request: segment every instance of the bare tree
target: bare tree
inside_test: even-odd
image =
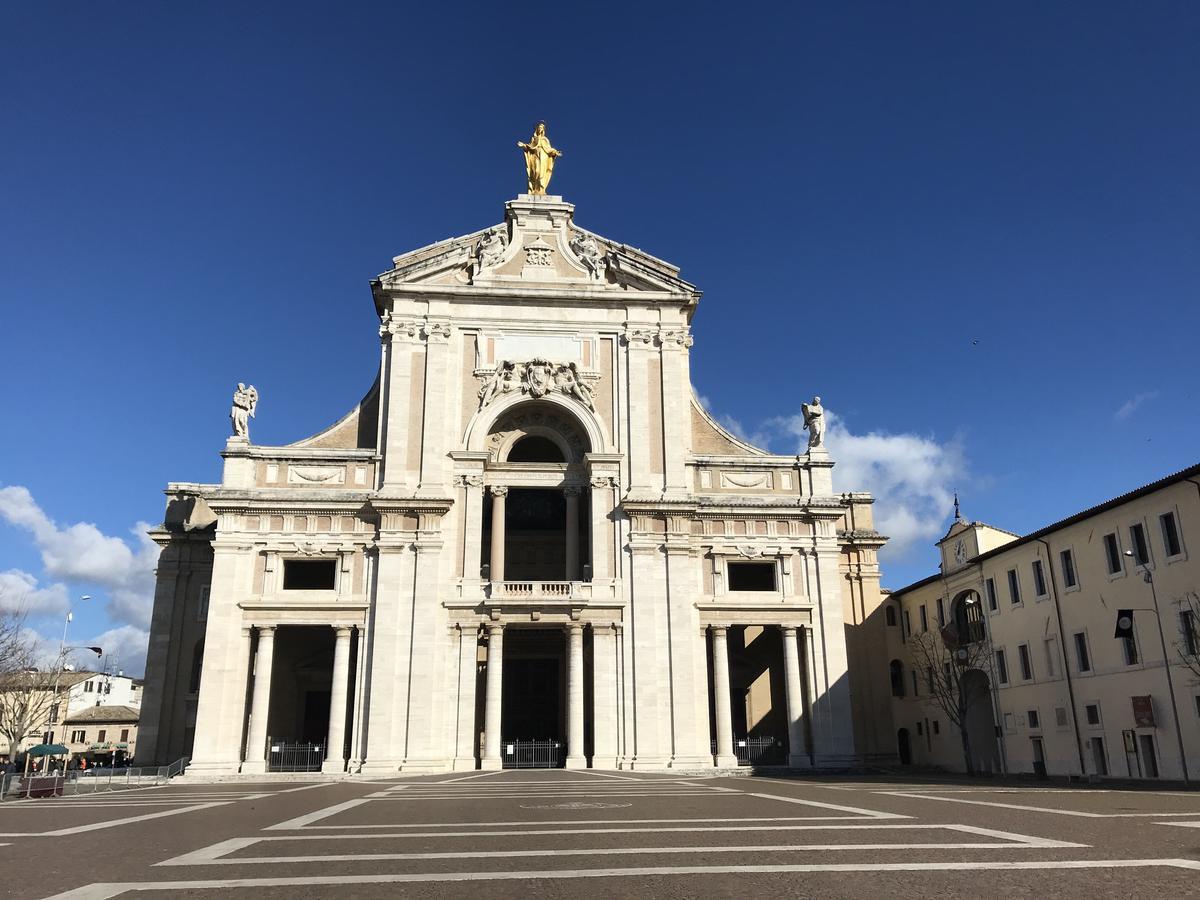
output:
[[[1175,645],[1182,664],[1192,673],[1194,683],[1200,684],[1200,595],[1195,591],[1189,591],[1179,597],[1174,598],[1171,605],[1178,609],[1181,638]],[[1165,633],[1168,627],[1165,621],[1162,625]]]
[[[37,634],[26,626],[26,613],[22,600],[14,602],[7,596],[0,596],[0,738],[7,739],[9,759],[14,758],[24,740],[48,723],[55,705],[59,703],[65,665],[65,654],[61,651],[54,658],[46,659]],[[65,703],[58,709],[62,717],[66,715]]]
[[[976,775],[975,759],[968,726],[971,712],[980,704],[991,704],[987,679],[977,677],[991,671],[992,656],[990,643],[982,632],[961,638],[952,624],[941,630],[910,634],[907,641],[909,661],[918,678],[924,675],[929,695],[959,732],[967,774]]]

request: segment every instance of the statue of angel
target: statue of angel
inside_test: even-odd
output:
[[[230,413],[233,431],[233,436],[244,439],[248,441],[248,419],[254,417],[259,395],[253,384],[248,387],[242,383],[238,383],[234,394]]]
[[[480,410],[486,406],[502,393],[510,392],[515,389],[518,383],[518,374],[515,370],[514,363],[506,360],[500,360],[490,379],[480,389],[478,393]]]
[[[808,445],[809,449],[823,447],[825,428],[824,413],[820,396],[815,396],[810,404],[802,404],[802,411],[804,419],[804,428],[809,431]]]
[[[595,410],[593,393],[589,384],[584,380],[579,371],[576,363],[572,362],[567,365],[566,370],[569,376],[566,385],[566,392],[575,397],[589,409]]]
[[[482,270],[498,263],[503,257],[506,251],[508,243],[507,235],[503,226],[497,226],[487,231],[480,240],[475,249],[476,262],[475,275],[479,274]]]
[[[603,281],[604,277],[605,265],[604,254],[597,242],[591,235],[580,231],[574,231],[570,241],[570,248],[588,271],[591,280]]]

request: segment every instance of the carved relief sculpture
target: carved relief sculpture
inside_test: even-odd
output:
[[[538,122],[529,143],[518,142],[517,146],[524,151],[527,169],[528,194],[541,195],[546,194],[553,171],[555,159],[563,154],[552,146],[546,134],[545,122]]]
[[[802,404],[802,411],[804,419],[804,428],[809,431],[808,445],[810,449],[823,447],[825,428],[824,413],[820,396],[815,396],[810,404]]]
[[[238,383],[237,388],[234,393],[231,411],[231,419],[234,436],[248,441],[248,419],[254,417],[259,395],[255,387],[251,384],[248,388],[242,383]]]
[[[503,395],[517,390],[534,398],[541,398],[553,392],[558,392],[573,397],[589,409],[595,410],[592,388],[575,363],[556,363],[540,358],[535,358],[523,364],[501,359],[478,393],[480,410]]]

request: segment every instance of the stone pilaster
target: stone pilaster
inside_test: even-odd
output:
[[[564,491],[566,509],[565,532],[565,581],[576,581],[580,579],[579,562],[579,504],[580,488],[569,485]]]
[[[789,765],[797,768],[809,766],[811,761],[805,747],[805,734],[804,719],[806,711],[806,702],[801,675],[797,639],[797,628],[784,625],[781,629],[784,656],[786,705],[788,724],[789,750]]]
[[[408,464],[408,445],[411,440],[419,440],[419,435],[411,433],[409,425],[412,404],[414,357],[420,348],[422,337],[422,323],[414,319],[389,314],[379,330],[384,348],[383,394],[381,398],[380,429],[383,440],[382,476],[379,480],[380,487],[390,493],[410,493],[416,474],[410,471]]]
[[[661,538],[643,531],[632,534],[630,542],[630,577],[629,581],[631,633],[630,646],[631,664],[628,668],[633,686],[633,704],[632,767],[637,768],[665,768],[671,759],[671,713],[669,663],[670,649],[667,607],[666,568],[662,557]],[[649,524],[646,517],[638,516],[644,529]]]
[[[814,662],[813,745],[814,763],[818,766],[839,767],[854,764],[856,759],[842,600],[838,550],[832,521],[821,519],[816,524],[815,552],[809,557],[811,583],[817,602],[815,606]]]
[[[630,476],[630,495],[658,494],[662,479],[651,472],[651,453],[661,453],[661,447],[651,447],[650,407],[649,394],[650,390],[661,391],[661,385],[651,385],[649,377],[649,361],[656,354],[654,326],[630,324],[624,335],[629,386],[627,401],[629,410],[628,419],[627,446],[622,448],[627,451]]]
[[[593,639],[593,748],[592,767],[598,769],[614,769],[619,767],[619,699],[620,675],[618,665],[617,640],[616,628],[612,625],[593,625],[592,629]]]
[[[672,714],[672,766],[686,768],[711,765],[712,758],[708,738],[706,697],[700,688],[706,684],[705,650],[696,602],[701,590],[697,577],[697,562],[689,546],[688,518],[668,516],[668,531],[665,549],[668,625],[665,635],[669,641]]]
[[[688,482],[686,460],[691,447],[691,388],[689,367],[689,349],[694,343],[687,326],[682,324],[676,327],[665,328],[660,331],[662,378],[662,417],[664,468],[664,495],[669,498],[685,497],[691,494],[691,486]]]
[[[401,684],[407,687],[407,666],[411,637],[412,596],[415,565],[415,555],[405,540],[396,534],[380,538],[377,548],[376,577],[366,691],[366,748],[362,772],[376,774],[394,773],[399,769],[407,720],[406,692],[397,691]]]
[[[452,768],[456,770],[473,770],[477,767],[478,737],[476,722],[476,696],[478,632],[476,626],[458,626],[458,647],[456,752]]]
[[[423,425],[422,432],[421,467],[418,494],[437,497],[443,496],[449,479],[447,470],[449,443],[452,417],[446,414],[458,405],[452,403],[446,392],[457,380],[451,377],[452,358],[451,339],[454,330],[448,319],[426,319],[423,331],[426,337]]]

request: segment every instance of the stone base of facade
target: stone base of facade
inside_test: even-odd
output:
[[[564,765],[565,769],[585,769],[589,768],[587,759],[581,756],[577,757],[568,756],[565,760]]]
[[[714,764],[718,768],[736,768],[739,764],[736,756],[731,754],[729,755],[718,755],[714,757],[708,757],[710,766]]]
[[[369,759],[363,762],[357,774],[370,775],[393,775],[399,772],[401,761],[397,759]]]
[[[346,770],[346,764],[345,760],[337,759],[327,759],[322,765],[321,773],[326,774],[343,774]]]
[[[452,761],[443,757],[435,759],[424,759],[404,760],[399,767],[401,772],[408,774],[430,773],[434,774],[452,771]]]
[[[265,774],[267,771],[267,765],[265,760],[248,760],[242,763],[240,770],[242,774]],[[191,768],[197,768],[194,764]]]
[[[235,775],[244,770],[240,761],[231,761],[191,762],[185,770],[185,775],[210,776],[222,776]]]
[[[672,757],[668,767],[674,769],[687,768],[685,769],[712,768],[714,764],[714,758],[708,754],[699,754],[695,755],[679,755]]]
[[[484,771],[500,771],[503,767],[503,763],[502,759],[498,757],[494,758],[489,758],[485,757],[480,762],[479,768]]]
[[[862,758],[854,754],[831,754],[827,755],[816,755],[810,767],[821,769],[860,769],[863,764]]]
[[[790,754],[788,758],[788,767],[792,769],[806,770],[814,767],[811,758],[806,754]]]
[[[479,769],[478,761],[473,757],[456,757],[452,763],[452,771],[473,771]]]
[[[670,758],[665,757],[636,757],[628,761],[628,768],[632,770],[664,770],[670,767]]]

